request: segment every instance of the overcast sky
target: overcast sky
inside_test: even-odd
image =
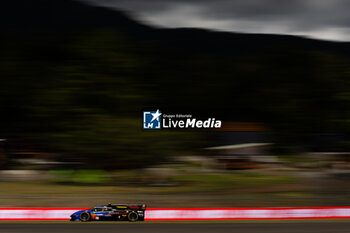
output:
[[[140,19],[142,19],[150,24],[168,27],[196,27],[238,32],[269,33],[302,35],[315,38],[330,40],[350,41],[350,0],[83,0],[99,4],[129,11]]]

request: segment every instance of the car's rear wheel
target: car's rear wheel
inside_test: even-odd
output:
[[[128,215],[128,219],[130,222],[134,222],[138,220],[139,217],[137,213],[135,212],[130,212]]]
[[[82,212],[80,215],[80,221],[85,222],[90,221],[91,218],[90,213],[86,212]]]

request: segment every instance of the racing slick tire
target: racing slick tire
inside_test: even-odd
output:
[[[136,212],[133,211],[128,214],[128,219],[130,222],[134,222],[138,220],[139,216]]]
[[[91,216],[89,212],[82,212],[80,215],[80,221],[82,222],[86,222],[91,220]]]

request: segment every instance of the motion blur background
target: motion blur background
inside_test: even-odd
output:
[[[140,1],[3,0],[0,7],[0,207],[88,207],[110,202],[131,203],[146,203],[150,207],[247,207],[300,206],[348,206],[350,194],[350,48],[349,37],[349,4],[345,1],[278,1],[274,0],[254,1],[196,1]],[[223,121],[223,127],[218,130],[142,130],[142,111],[158,110],[167,113],[191,114],[198,119],[214,117]]]

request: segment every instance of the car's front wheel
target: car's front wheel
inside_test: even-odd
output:
[[[86,212],[82,212],[80,215],[80,221],[85,222],[90,221],[91,218],[90,213]]]

